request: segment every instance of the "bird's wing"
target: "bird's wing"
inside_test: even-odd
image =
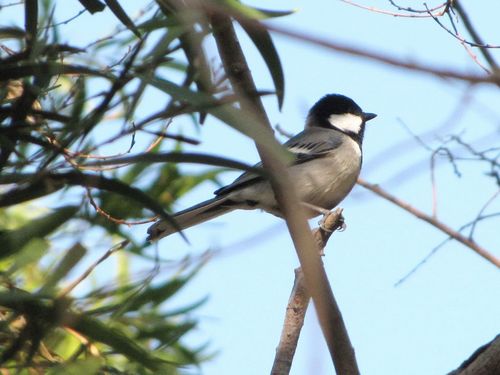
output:
[[[341,136],[334,130],[318,128],[309,128],[289,139],[284,145],[295,157],[289,166],[300,164],[322,157],[331,151],[339,147],[342,142]],[[214,192],[215,195],[219,196],[244,187],[256,182],[263,180],[263,177],[251,172],[245,172],[230,184],[219,189]],[[262,167],[262,163],[258,162],[254,167],[258,168]]]

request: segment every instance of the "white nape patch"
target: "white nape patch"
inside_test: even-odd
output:
[[[329,116],[328,120],[332,126],[344,131],[353,133],[358,134],[361,128],[363,121],[362,117],[349,113],[344,114],[333,114]]]

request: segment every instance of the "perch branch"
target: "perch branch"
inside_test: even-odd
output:
[[[338,309],[330,285],[302,207],[296,196],[295,187],[288,176],[288,172],[285,166],[269,149],[257,144],[257,148],[265,169],[270,172],[270,180],[275,196],[285,220],[296,250],[304,275],[305,280],[314,302],[321,327],[336,369],[339,375],[350,374],[359,374],[355,357],[354,351],[346,334],[345,341],[349,344],[345,345],[336,340],[335,332],[339,325],[343,327],[343,321],[334,313]],[[213,12],[210,16],[215,40],[225,69],[235,92],[238,96],[242,110],[262,125],[262,131],[267,132],[278,148],[279,143],[275,140],[270,124],[259,96],[255,94],[257,90],[244,55],[234,29],[231,18],[222,12]]]
[[[301,268],[295,269],[295,278],[293,287],[286,310],[285,318],[279,343],[271,372],[271,375],[284,375],[289,374],[295,352],[309,302],[310,298]],[[327,214],[322,222],[320,227],[316,228],[313,232],[314,237],[320,249],[324,249],[329,238],[333,232],[343,227],[344,223],[344,219],[342,215],[342,209],[337,209]],[[347,333],[346,331],[336,337],[337,342],[347,345],[351,344],[343,340]],[[342,321],[341,311],[337,308],[336,314],[338,320]],[[346,327],[342,324],[334,333],[336,334]]]

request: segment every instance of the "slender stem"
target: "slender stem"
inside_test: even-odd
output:
[[[421,211],[384,190],[380,186],[369,183],[361,179],[358,179],[358,184],[371,191],[383,198],[391,202],[410,213],[416,217],[432,225],[448,235],[471,249],[481,256],[489,261],[496,266],[500,268],[500,260],[472,240],[461,234],[435,218]]]

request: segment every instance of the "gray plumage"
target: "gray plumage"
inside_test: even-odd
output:
[[[365,113],[349,98],[339,95],[327,95],[315,104],[309,112],[305,130],[292,138],[283,145],[296,156],[288,168],[292,180],[295,184],[298,197],[301,201],[323,209],[331,209],[338,205],[352,189],[359,175],[362,162],[362,153],[361,148],[365,122],[375,117],[374,113]],[[215,218],[236,209],[261,209],[274,215],[281,216],[270,183],[254,173],[245,172],[232,183],[215,191],[215,197],[175,214],[173,218],[182,230]],[[178,231],[171,223],[161,220],[152,225],[148,230],[148,241],[155,241]],[[319,210],[306,208],[309,218],[319,215]]]

